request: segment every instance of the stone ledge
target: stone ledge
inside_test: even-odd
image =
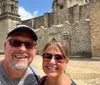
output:
[[[90,59],[95,60],[100,60],[100,57],[93,57]]]

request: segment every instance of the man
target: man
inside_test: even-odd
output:
[[[4,48],[5,56],[4,61],[3,59],[0,63],[0,85],[37,85],[38,83],[39,76],[38,73],[34,67],[33,69],[30,65],[32,62],[35,56],[36,50],[37,35],[36,34],[31,28],[25,25],[18,25],[8,33],[7,36],[6,42],[4,44]]]

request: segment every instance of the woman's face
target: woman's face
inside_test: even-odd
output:
[[[43,59],[43,65],[42,63],[43,67],[44,72],[49,76],[47,77],[55,77],[60,76],[63,72],[64,74],[65,67],[66,69],[66,63],[67,65],[68,61],[66,61],[65,57],[64,57],[59,48],[55,45],[49,45],[44,52]]]

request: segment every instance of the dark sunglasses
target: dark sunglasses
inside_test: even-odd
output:
[[[43,53],[42,57],[43,57],[44,60],[51,60],[54,55],[54,57],[55,61],[60,62],[58,63],[62,63],[65,59],[64,55],[60,54],[56,54],[52,55],[54,54],[48,53]]]
[[[24,43],[26,49],[32,49],[36,46],[36,42],[23,42],[19,40],[13,39],[9,39],[8,41],[11,46],[15,47],[19,47],[23,44],[21,43]]]

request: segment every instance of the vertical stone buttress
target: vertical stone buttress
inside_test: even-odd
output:
[[[49,15],[50,14],[46,13],[44,15],[44,27],[48,28],[49,26],[49,22],[48,24],[49,19],[48,21],[49,17]]]
[[[12,27],[13,26],[17,24],[18,22],[19,24],[20,19],[18,13],[18,0],[0,0],[0,53],[3,53],[4,52],[3,48],[4,46],[4,42],[6,38],[6,35],[8,32]]]
[[[91,44],[92,54],[93,58],[100,58],[100,0],[92,0],[92,2],[90,4],[90,20],[91,34]]]

